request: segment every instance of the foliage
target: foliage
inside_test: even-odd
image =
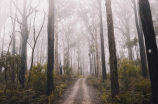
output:
[[[18,76],[19,68],[21,61],[20,56],[18,55],[14,55],[13,57],[13,54],[12,56],[10,52],[2,52],[0,58],[0,83],[4,83],[3,86],[0,86],[2,89],[9,90],[16,89],[14,88],[18,85],[15,85],[15,80],[18,80]]]
[[[133,48],[132,47],[137,45],[138,41],[139,40],[135,37],[133,40],[126,42],[126,46],[129,48]]]
[[[39,63],[38,62],[36,66],[34,65],[32,69],[31,84],[34,90],[43,92],[46,91],[46,81],[47,83],[46,78],[46,65],[43,66]]]
[[[72,73],[72,68],[68,68],[67,70],[66,68],[66,75],[70,76]]]
[[[106,88],[102,86],[102,90],[103,94],[101,96],[103,102],[107,103],[107,97],[106,92]]]
[[[109,91],[106,89],[111,89],[111,85],[110,84],[112,83],[108,82],[111,80],[106,80],[105,83],[102,83],[101,80],[101,76],[100,78],[96,78],[92,76],[91,76],[87,78],[89,83],[96,89],[101,93],[101,98],[103,102],[107,103],[107,102],[109,95]]]
[[[152,100],[151,102],[151,96],[152,98],[151,94],[152,93],[150,93],[146,95],[141,94],[143,93],[133,92],[124,92],[122,93],[121,93],[116,97],[114,101],[120,104],[151,104]]]
[[[66,71],[68,72],[64,75],[62,75],[58,76],[54,74],[54,72],[52,73],[54,78],[55,89],[50,96],[45,95],[46,91],[46,85],[47,76],[46,78],[47,71],[47,67],[46,65],[42,65],[39,63],[38,62],[36,66],[35,64],[32,69],[31,76],[30,84],[28,90],[23,89],[20,90],[18,89],[13,92],[13,90],[7,90],[6,94],[3,93],[3,90],[5,86],[3,88],[1,83],[0,90],[0,104],[14,104],[14,103],[18,104],[22,103],[27,104],[40,104],[53,103],[56,98],[60,97],[65,90],[72,82],[74,80],[78,77],[71,74],[71,68]],[[4,70],[2,74],[0,77],[0,78],[4,83]],[[7,74],[9,78],[10,72],[10,71],[5,72],[7,73]],[[3,63],[5,62],[2,62],[2,58],[0,59],[1,63]],[[12,58],[12,56],[8,56],[10,57],[11,60]],[[4,54],[3,58],[5,56]],[[4,64],[0,64],[2,65]],[[1,90],[2,88],[2,92]],[[26,77],[27,79],[27,76]]]
[[[142,81],[135,86],[135,91],[138,92],[143,93],[141,94],[146,95],[151,93],[151,84],[149,80],[150,79],[143,79]]]
[[[139,75],[139,73],[138,73],[140,69],[140,67],[136,67],[134,63],[131,61],[126,60],[128,59],[124,59],[118,64],[120,64],[119,71],[119,77],[123,83],[125,87],[126,90],[128,90],[130,86],[129,86],[133,78],[137,78]]]
[[[101,96],[100,96],[103,102],[104,102],[107,104],[152,104],[152,100],[151,87],[150,81],[149,79],[145,79],[141,76],[141,72],[139,63],[136,64],[136,62],[128,61],[127,59],[123,59],[123,60],[118,59],[118,65],[119,71],[118,69],[119,75],[119,80],[120,92],[113,100],[111,97],[111,86],[110,73],[107,73],[107,80],[105,80],[105,83],[102,83],[101,81],[101,77],[99,78],[91,77],[93,76],[88,77],[88,80],[91,85],[101,93]]]

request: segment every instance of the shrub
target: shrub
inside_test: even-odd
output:
[[[46,78],[46,66],[45,65],[43,66],[39,63],[38,62],[36,66],[33,66],[32,70],[31,74],[32,72],[31,81],[31,85],[33,86],[34,90],[43,92],[46,91],[46,81],[47,83]]]
[[[135,78],[139,76],[139,73],[138,73],[140,69],[140,67],[136,67],[134,63],[131,61],[127,61],[129,60],[125,59],[120,62],[119,73],[119,77],[122,81],[126,90],[130,87],[129,85],[131,82],[133,77],[134,78]]]
[[[70,76],[72,72],[72,68],[68,68],[67,70],[66,68],[66,75]]]
[[[143,80],[135,86],[135,90],[136,92],[140,92],[144,95],[148,95],[147,94],[151,93],[151,84],[149,80],[150,79],[145,79]]]

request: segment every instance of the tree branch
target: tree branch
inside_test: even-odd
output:
[[[14,3],[14,0],[12,0],[13,3],[15,7],[16,7],[19,12],[21,16],[23,15],[21,11],[18,6]]]

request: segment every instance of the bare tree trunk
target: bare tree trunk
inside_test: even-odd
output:
[[[146,58],[145,49],[143,37],[143,33],[142,35],[141,32],[139,31],[141,31],[139,26],[138,19],[138,14],[137,16],[138,12],[137,14],[136,0],[133,1],[134,7],[135,19],[137,31],[139,42],[140,55],[141,59],[142,73],[144,78],[147,78],[148,74],[147,76],[147,67]]]
[[[34,44],[32,48],[32,52],[31,56],[32,54],[31,59],[31,66],[30,67],[28,80],[27,85],[27,89],[29,87],[29,83],[31,79],[31,73],[33,65],[34,55],[35,48],[39,37],[41,33],[45,20],[45,15],[44,13],[44,17],[42,25],[38,34],[36,38],[35,39],[36,32],[35,25],[36,13],[38,12],[35,12],[34,23],[34,27],[33,25],[34,29]]]
[[[80,67],[79,63],[80,59],[79,50],[79,43],[78,45],[77,49],[78,47],[78,53],[77,51],[78,55],[78,77],[80,74],[79,73]]]
[[[94,56],[94,52],[92,52],[92,74],[94,77],[95,73],[95,67]],[[92,48],[92,50],[93,50],[93,49]]]
[[[55,25],[55,59],[54,70],[55,70],[57,75],[61,74],[59,73],[59,69],[58,56],[58,5],[56,9],[57,11],[56,10],[55,21],[56,22]]]
[[[98,46],[97,33],[97,29],[95,29],[95,44],[96,56],[96,63],[97,75],[96,73],[97,77],[99,77],[99,57],[98,50]]]
[[[158,104],[158,51],[156,42],[155,33],[153,25],[152,17],[149,1],[147,0],[139,0],[139,4],[140,14],[143,30],[145,39],[146,48],[148,63],[150,76],[152,91],[153,96],[154,104]]]
[[[23,13],[22,18],[22,45],[21,49],[22,47],[21,54],[21,66],[19,78],[20,83],[23,89],[25,86],[25,72],[27,69],[27,47],[28,33],[28,26],[27,22],[26,7],[27,1],[28,0],[24,1]]]
[[[127,33],[126,34],[127,38],[127,42],[130,42],[131,40],[130,34],[129,25],[128,26],[129,22],[129,19],[128,21],[126,17],[126,25],[127,23],[126,28]],[[128,48],[128,54],[129,60],[132,60],[133,61],[132,48],[132,46],[128,45],[127,48],[128,46],[127,50]]]
[[[15,53],[15,40],[16,42],[15,37],[15,31],[16,21],[14,19],[14,22],[12,18],[11,20],[13,28],[12,35],[12,54],[14,57]],[[12,65],[12,78],[13,88],[15,84],[15,65]],[[12,16],[12,2],[10,8],[11,10],[10,11]],[[14,18],[18,17],[17,16],[17,8],[15,14]],[[16,3],[17,5],[17,2]]]
[[[1,55],[3,52],[4,46],[5,34],[5,23],[4,21],[3,32],[3,37],[2,42],[2,46]],[[2,71],[2,68],[0,68],[0,75]]]
[[[4,23],[3,30],[3,34],[2,47],[2,53],[4,49],[4,45],[5,35],[5,21]]]
[[[89,40],[88,39],[89,51],[89,56],[90,68],[90,75],[92,75],[92,66],[91,53],[91,48]]]
[[[41,49],[40,59],[40,63],[43,64],[43,55],[44,57],[43,53],[45,52],[45,49]],[[45,34],[44,28],[43,26],[43,35],[41,44],[41,48],[43,46],[44,34],[45,36],[44,32]]]
[[[94,70],[96,78],[97,76],[97,70],[96,63],[97,65],[96,61],[97,63],[96,58],[95,52],[93,53],[94,55]]]
[[[54,4],[54,0],[49,0],[48,16],[48,57],[47,72],[47,95],[50,95],[54,89],[53,73],[54,65],[54,9],[55,11],[54,6],[55,6]]]
[[[115,97],[119,92],[118,76],[117,67],[117,62],[116,51],[115,40],[114,33],[113,20],[112,15],[111,4],[111,0],[106,0],[106,4],[107,18],[108,35],[109,44],[110,60],[110,68],[111,82],[111,86],[112,98],[116,98]]]
[[[100,32],[101,46],[101,53],[102,67],[102,80],[103,84],[105,79],[106,81],[106,70],[105,57],[104,47],[104,43],[103,30],[102,16],[101,2],[101,0],[99,0],[99,11],[100,25]]]

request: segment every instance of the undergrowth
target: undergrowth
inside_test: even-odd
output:
[[[54,82],[55,90],[50,94],[52,95],[48,96],[46,94],[46,85],[47,76],[46,78],[47,70],[46,71],[47,66],[46,65],[42,65],[38,63],[37,64],[36,66],[33,66],[32,73],[31,81],[28,89],[18,89],[13,91],[11,90],[7,90],[5,94],[4,91],[4,87],[6,86],[0,86],[0,104],[52,104],[55,99],[59,97],[60,97],[67,87],[71,84],[73,80],[77,79],[77,76],[73,75],[71,72],[72,69],[70,68],[66,70],[66,73],[67,74],[58,76],[54,74],[54,72],[52,73],[54,78]],[[27,77],[26,75],[26,79],[27,81]],[[1,78],[3,80],[3,76],[2,78]]]
[[[101,79],[101,75],[100,78],[97,78],[93,76],[88,77],[88,82],[96,89],[101,93],[101,96],[100,96],[102,100],[105,104],[153,104],[152,101],[151,87],[150,80],[148,79],[144,79],[141,75],[140,70],[141,70],[139,65],[136,66],[132,61],[129,61],[125,59],[119,62],[118,69],[120,91],[118,95],[113,99],[111,97],[111,88],[110,73],[107,73],[107,80],[105,80],[105,83],[102,83]]]

